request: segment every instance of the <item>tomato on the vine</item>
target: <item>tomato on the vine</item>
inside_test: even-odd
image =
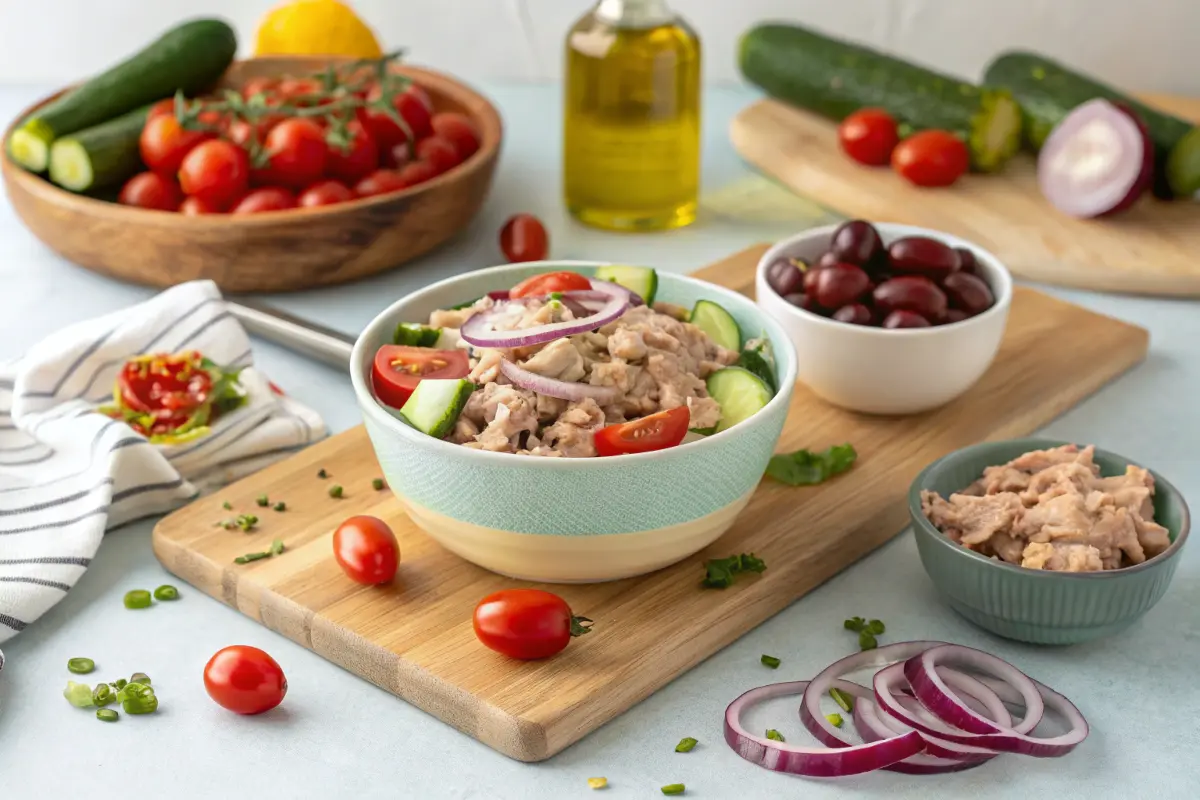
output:
[[[173,211],[178,209],[183,198],[179,188],[174,181],[155,172],[143,172],[132,177],[124,185],[120,191],[118,198],[119,203],[146,209]]]
[[[479,149],[480,143],[479,133],[474,123],[465,115],[455,112],[442,112],[432,116],[431,125],[434,134],[448,140],[458,152],[460,161],[465,161]]]
[[[438,173],[435,167],[427,161],[416,161],[406,165],[398,170],[399,179],[403,184],[405,188],[417,185],[435,177]]]
[[[274,126],[267,135],[264,143],[268,158],[268,164],[264,169],[255,171],[254,179],[256,183],[264,185],[274,184],[300,189],[317,180],[323,175],[326,163],[327,149],[324,132],[316,122],[305,118],[289,118]]]
[[[220,649],[206,664],[203,675],[206,690],[211,698],[222,707],[239,714],[250,715],[262,713],[279,705],[287,694],[288,684],[280,665],[268,654],[259,648],[243,645],[236,645]]]
[[[395,145],[408,140],[410,131],[413,140],[419,140],[431,134],[432,104],[426,92],[414,83],[409,85],[404,91],[396,94],[393,100],[393,106],[408,128],[408,132],[385,112],[374,109],[364,109],[360,119],[375,139],[381,150],[389,150]],[[382,98],[382,91],[377,84],[368,94],[368,101],[374,101]]]
[[[346,132],[350,140],[349,147],[344,150],[338,145],[328,143],[325,170],[328,175],[349,184],[355,183],[368,175],[379,166],[379,152],[376,143],[359,120],[353,119],[346,124]]]
[[[242,95],[247,100],[259,94],[270,97],[275,94],[275,90],[279,87],[280,81],[278,78],[264,77],[251,78],[242,88]]]
[[[549,657],[564,649],[572,637],[586,634],[591,628],[584,625],[592,620],[574,615],[566,601],[552,593],[536,589],[509,589],[494,593],[482,599],[475,608],[473,615],[473,625],[477,638],[490,649],[516,659],[529,660]]]
[[[397,144],[385,151],[380,151],[380,162],[382,166],[394,169],[399,169],[414,161],[414,146],[407,142],[402,142]]]
[[[168,176],[173,176],[177,173],[184,158],[197,144],[214,137],[210,132],[184,129],[173,113],[159,115],[147,121],[139,137],[139,149],[143,162],[152,170]]]
[[[548,256],[549,238],[544,226],[534,215],[523,213],[513,216],[505,224],[500,233],[500,245],[506,259],[511,263],[542,260]]]
[[[898,127],[894,118],[884,110],[875,108],[864,108],[846,117],[839,126],[838,135],[841,148],[852,158],[860,163],[870,166],[887,165],[899,140]]]
[[[354,186],[355,193],[360,197],[368,197],[380,195],[402,190],[409,185],[401,177],[398,170],[380,169],[369,174]]]
[[[578,273],[567,271],[558,271],[539,274],[523,280],[509,290],[509,299],[518,299],[526,297],[543,297],[555,292],[582,291],[591,289],[591,284],[588,278]]]
[[[238,201],[231,211],[235,215],[259,213],[284,210],[295,208],[297,204],[295,196],[286,188],[275,186],[270,186],[253,190]]]
[[[970,155],[966,144],[952,133],[941,130],[925,130],[906,139],[897,146],[892,156],[892,167],[900,175],[915,185],[925,187],[940,187],[949,186],[968,171],[970,164]]]
[[[339,525],[333,536],[333,548],[336,561],[349,578],[356,582],[367,585],[378,585],[393,581],[400,558],[400,551],[394,533],[386,523],[376,517],[360,515],[348,518]]]
[[[152,105],[147,113],[147,121],[148,121],[160,116],[175,116],[175,103],[174,98],[167,98],[156,102]]]
[[[297,203],[298,207],[315,207],[331,205],[350,201],[355,198],[354,192],[343,184],[335,180],[325,180],[312,185],[299,196]]]
[[[221,140],[209,140],[199,144],[184,157],[179,172],[179,179],[184,192],[188,195],[198,197],[210,204],[219,207],[224,206],[246,191],[249,179],[249,160],[245,150],[234,144]]]
[[[198,197],[185,197],[179,207],[179,212],[185,215],[195,216],[209,214],[221,213],[222,209],[207,202]]]
[[[457,149],[450,141],[438,135],[433,135],[418,142],[415,149],[417,158],[427,162],[440,174],[449,170],[458,165],[462,160]]]
[[[292,101],[303,100],[305,105],[312,105],[313,96],[321,94],[323,89],[321,82],[313,78],[299,78],[287,77],[279,81],[274,92],[284,99]]]

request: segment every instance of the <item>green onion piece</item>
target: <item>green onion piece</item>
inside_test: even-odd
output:
[[[343,487],[335,484],[329,488],[328,493],[331,498],[341,498],[343,495]]]
[[[282,512],[286,510],[286,506],[285,502],[281,501],[275,503],[274,508],[275,512]]]
[[[258,552],[254,553],[249,553],[235,558],[234,562],[238,564],[244,564],[263,559],[270,558],[272,554],[269,552]]]
[[[689,752],[698,744],[698,740],[692,737],[684,737],[677,745],[674,752],[685,753]]]
[[[859,633],[859,639],[860,651],[865,651],[875,649],[878,645],[876,638],[872,634],[865,630]]]
[[[270,505],[269,497],[264,493],[256,498],[256,504],[261,507],[266,507]]]
[[[770,740],[776,740],[774,741],[784,742],[785,740],[781,733],[774,729],[768,729],[766,732],[766,738]]]
[[[110,684],[112,686],[118,691],[122,689],[126,686],[128,682],[124,678],[120,678]]]
[[[845,711],[849,713],[853,711],[853,698],[844,692],[836,688],[831,688],[829,692],[832,699]]]
[[[178,599],[179,595],[178,589],[172,585],[161,585],[155,589],[153,597],[160,601],[172,601]]]
[[[850,619],[845,620],[843,624],[845,629],[854,632],[860,632],[863,630],[866,623],[862,618],[857,616]]]
[[[383,489],[385,485],[384,480],[380,478],[376,478],[372,480],[372,486],[374,490],[379,491]]]
[[[130,679],[130,683],[135,683],[142,684],[147,686],[151,685],[151,679],[145,672],[134,672]]]
[[[280,539],[274,539],[270,546],[269,553],[273,556],[283,554],[285,547],[284,542]]]
[[[238,516],[235,521],[236,526],[245,532],[251,531],[259,521],[259,519],[256,515],[250,514],[244,514]]]
[[[93,704],[98,707],[106,706],[116,702],[116,692],[110,684],[104,683],[100,683],[93,689],[92,696]]]
[[[779,658],[765,654],[760,656],[760,662],[765,666],[774,669],[778,668],[781,664],[781,660]]]
[[[157,710],[159,703],[155,694],[151,693],[132,697],[127,696],[122,704],[123,710],[128,714],[136,715],[153,713]]]
[[[885,633],[885,625],[880,620],[874,619],[868,622],[865,629],[869,633],[877,636]]]
[[[230,502],[228,501],[224,501],[222,505],[222,507],[226,510],[232,510],[232,506]]]
[[[152,603],[151,593],[147,590],[132,590],[126,593],[124,597],[124,604],[127,609],[137,609],[148,608]]]
[[[324,479],[328,477],[327,471],[323,468],[320,468],[317,474],[317,478]]]
[[[96,710],[96,716],[99,721],[112,722],[118,721],[119,714],[116,710],[107,708],[101,708]]]
[[[837,713],[831,713],[826,715],[826,719],[835,727],[841,728],[844,722],[841,715]]]
[[[679,783],[662,786],[661,791],[663,795],[681,795],[685,793],[685,784]]]
[[[68,659],[67,667],[70,672],[77,674],[87,674],[91,672],[95,669],[95,663],[93,659],[80,657]]]
[[[66,688],[64,689],[63,696],[74,706],[81,708],[91,707],[94,704],[92,688],[87,684],[68,681]]]

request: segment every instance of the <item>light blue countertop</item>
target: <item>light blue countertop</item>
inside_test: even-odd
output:
[[[110,533],[87,574],[60,604],[3,647],[9,662],[0,678],[0,798],[343,798],[486,798],[526,800],[592,797],[585,778],[605,775],[611,786],[602,797],[660,797],[660,785],[682,782],[694,798],[904,797],[1181,799],[1200,795],[1200,688],[1200,549],[1186,551],[1168,596],[1140,623],[1116,639],[1063,649],[1018,645],[978,631],[942,604],[921,568],[910,533],[904,534],[601,729],[547,762],[529,765],[510,760],[184,584],[182,601],[133,618],[122,609],[123,592],[172,579],[151,555],[149,519]],[[961,774],[922,778],[883,773],[831,784],[770,773],[741,760],[722,742],[723,708],[744,690],[764,682],[806,679],[852,648],[841,621],[851,615],[883,618],[889,627],[885,640],[938,639],[989,649],[1073,698],[1091,722],[1091,737],[1070,756],[1052,761],[1008,757]],[[709,213],[693,228],[666,235],[622,236],[587,230],[569,221],[559,201],[558,90],[549,86],[489,86],[505,118],[507,138],[497,181],[482,215],[455,242],[418,263],[355,285],[270,299],[285,309],[352,333],[392,300],[438,277],[499,262],[495,235],[506,217],[520,210],[538,214],[550,227],[553,257],[617,259],[685,272],[805,223],[746,223]],[[1200,314],[1193,302],[1129,298],[1053,290],[1057,295],[1150,329],[1152,352],[1144,364],[1044,429],[1045,435],[1098,444],[1159,470],[1190,498],[1200,498],[1200,433],[1194,397],[1200,392]],[[0,207],[0,360],[16,356],[43,336],[72,321],[127,306],[153,293],[91,274],[58,258],[23,228],[6,200]],[[240,718],[211,703],[202,686],[202,667],[215,650],[238,642],[263,647],[283,665],[290,687],[284,705],[262,717]],[[78,655],[95,658],[104,677],[148,671],[164,702],[158,714],[105,726],[61,700],[65,660]],[[317,409],[337,432],[360,422],[348,381],[334,371],[260,342],[256,362],[280,385]],[[730,117],[753,96],[731,88],[706,93],[705,181],[711,190],[748,176],[724,135]],[[791,701],[773,703],[750,717],[752,727],[777,727],[791,742],[806,740]],[[0,120],[6,122],[45,89],[0,89]],[[674,745],[685,735],[701,740],[694,752],[676,755]],[[763,652],[783,659],[777,672],[758,665]],[[804,527],[803,508],[796,510],[797,532]]]

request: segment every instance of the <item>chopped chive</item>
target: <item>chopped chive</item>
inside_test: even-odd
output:
[[[341,498],[343,495],[343,486],[335,484],[329,488],[328,493],[331,498]]]
[[[766,739],[782,742],[786,741],[785,740],[781,733],[775,729],[768,729],[766,732]]]
[[[267,495],[263,494],[256,498],[256,504],[261,507],[266,507],[270,505],[270,501]]]
[[[134,672],[130,679],[130,683],[136,683],[144,685],[151,685],[151,678],[145,672]]]
[[[841,728],[843,724],[843,719],[841,715],[837,713],[831,713],[826,715],[826,719],[835,727]]]
[[[781,660],[779,658],[765,654],[760,657],[760,662],[765,666],[774,669],[778,668],[781,664]]]
[[[286,510],[286,505],[284,501],[280,501],[275,503],[273,508],[277,512],[282,512]]]
[[[106,683],[99,683],[93,690],[92,694],[93,704],[98,707],[103,707],[111,704],[116,701],[116,692],[110,684]]]
[[[679,783],[662,786],[661,791],[663,795],[681,795],[685,793],[685,784]]]
[[[160,601],[172,601],[178,599],[179,595],[178,589],[172,585],[161,585],[154,590],[154,598]]]
[[[322,467],[317,473],[317,478],[324,479],[328,477],[327,471]]]
[[[607,788],[608,785],[607,778],[603,777],[594,777],[586,779],[590,789],[602,789]]]
[[[246,533],[253,530],[259,521],[259,519],[256,515],[250,514],[244,514],[238,516],[234,522],[236,526]]]
[[[235,558],[234,561],[237,564],[243,564],[272,557],[270,552],[257,552],[255,553],[249,553]]]
[[[830,689],[829,693],[831,698],[846,712],[853,712],[853,698],[849,695],[835,687]]]
[[[124,597],[124,604],[127,609],[140,609],[149,607],[152,602],[150,591],[140,590],[132,590],[126,593]]]
[[[66,688],[64,689],[63,696],[74,706],[81,708],[89,707],[93,705],[93,692],[91,687],[87,684],[68,681]]]
[[[107,708],[99,708],[96,712],[96,716],[99,721],[112,722],[118,721],[119,714],[116,710]]]
[[[272,541],[268,552],[273,556],[282,554],[284,552],[285,548],[284,542],[280,539],[276,539]]]
[[[698,740],[692,737],[684,737],[677,745],[674,752],[682,753],[686,753],[691,751],[698,744]]]
[[[379,491],[383,489],[385,485],[384,480],[380,478],[376,478],[372,480],[372,486],[374,490]]]
[[[91,672],[95,669],[95,664],[94,660],[89,658],[80,657],[68,659],[67,667],[70,672],[77,674],[87,674]]]
[[[228,501],[224,501],[222,505],[222,507],[226,510],[232,510],[232,506],[230,502]]]

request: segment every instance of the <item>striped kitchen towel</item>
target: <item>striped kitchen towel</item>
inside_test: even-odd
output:
[[[86,570],[106,530],[144,516],[166,512],[209,490],[253,472],[325,436],[324,422],[314,411],[273,391],[265,377],[254,369],[249,339],[212,282],[199,281],[176,286],[133,308],[70,326],[39,343],[19,360],[0,366],[0,643],[15,635],[61,599]],[[110,400],[115,379],[126,360],[138,354],[178,352],[195,349],[224,367],[241,368],[239,381],[249,396],[245,405],[217,419],[211,432],[195,440],[173,445],[151,444],[122,421],[97,413],[97,405]]]

